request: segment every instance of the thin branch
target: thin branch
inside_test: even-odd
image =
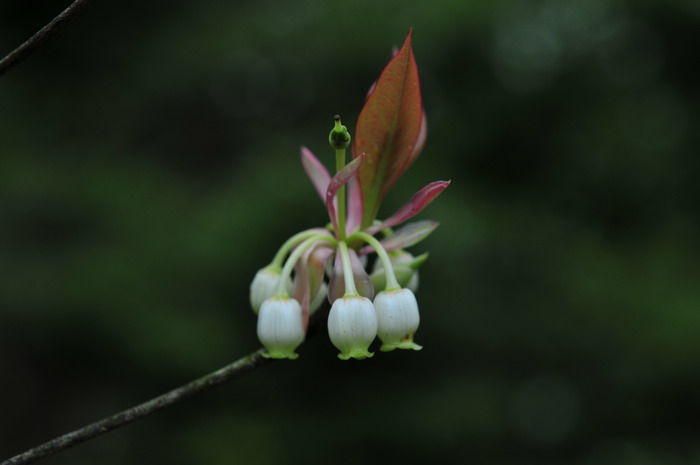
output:
[[[192,396],[209,390],[214,387],[235,379],[242,375],[267,364],[272,360],[262,356],[264,349],[259,349],[220,369],[143,403],[61,436],[17,455],[4,461],[0,465],[22,465],[30,463],[106,433]],[[307,331],[306,340],[316,335],[326,322],[330,306],[326,300],[323,305],[315,313],[310,320]]]
[[[240,376],[268,363],[272,360],[262,357],[263,349],[260,349],[218,370],[143,403],[91,424],[69,433],[63,435],[4,461],[0,465],[20,465],[27,464],[113,430],[194,395],[203,392]]]
[[[20,63],[25,59],[35,50],[46,42],[90,5],[95,0],[75,0],[72,4],[36,33],[30,38],[0,60],[0,77],[9,70]]]

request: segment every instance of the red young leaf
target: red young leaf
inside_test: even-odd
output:
[[[347,202],[348,208],[347,213],[346,234],[350,235],[361,226],[363,211],[363,202],[360,187],[356,176],[354,176],[347,182],[347,196],[348,200]]]
[[[411,32],[409,32],[404,44],[384,70],[368,96],[357,122],[354,141],[354,154],[367,153],[367,159],[358,172],[364,207],[362,226],[365,228],[371,225],[377,213],[381,200],[389,189],[418,156],[426,131],[419,84],[418,72],[411,46]]]
[[[331,178],[329,173],[323,165],[312,153],[308,148],[301,146],[301,161],[304,169],[311,182],[318,193],[322,200],[325,200],[326,191]]]
[[[402,223],[416,215],[428,205],[445,189],[449,186],[450,181],[436,181],[427,185],[420,190],[412,197],[408,203],[403,206],[393,215],[380,224],[367,229],[368,233],[373,234],[384,229],[389,228]]]
[[[399,249],[407,248],[423,240],[435,230],[439,226],[438,222],[427,220],[407,224],[398,230],[392,235],[380,241],[385,250],[389,251]],[[364,255],[375,251],[371,246],[365,246],[360,251],[360,255]]]

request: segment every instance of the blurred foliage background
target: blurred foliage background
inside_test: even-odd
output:
[[[298,163],[298,146],[307,145],[330,166],[333,155],[325,140],[337,112],[352,130],[366,91],[412,26],[430,132],[424,153],[387,198],[382,213],[389,214],[421,186],[434,179],[452,179],[452,185],[421,217],[438,219],[442,226],[413,252],[430,251],[418,294],[423,320],[416,340],[426,347],[422,352],[381,354],[363,362],[340,362],[324,333],[303,345],[297,362],[275,363],[228,385],[41,462],[48,464],[203,464],[414,463],[640,465],[700,464],[699,428],[700,402],[700,214],[699,107],[700,4],[695,1],[398,1],[138,1],[99,2],[32,57],[0,79],[0,454],[3,458],[153,396],[217,368],[258,347],[254,316],[247,304],[248,283],[291,233],[326,222],[323,208]],[[0,4],[0,53],[7,53],[66,7],[67,1],[6,0]]]

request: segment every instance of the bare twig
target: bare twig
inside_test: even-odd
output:
[[[143,403],[61,436],[4,461],[0,465],[16,465],[27,464],[113,430],[194,395],[208,390],[218,385],[234,379],[271,361],[262,356],[263,350],[262,348],[218,370]]]
[[[0,76],[21,62],[26,58],[36,49],[46,42],[83,11],[87,7],[95,0],[75,0],[72,4],[36,33],[30,38],[0,60]]]
[[[232,380],[272,361],[262,356],[264,349],[259,349],[222,368],[161,395],[143,403],[56,438],[3,461],[0,465],[22,465],[31,463],[42,458],[56,453],[80,443],[96,437],[195,395]],[[310,320],[306,339],[313,337],[326,322],[330,305],[326,301]]]

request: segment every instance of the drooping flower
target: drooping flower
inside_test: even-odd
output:
[[[378,321],[378,335],[382,342],[381,350],[386,352],[396,349],[408,349],[419,350],[423,348],[413,342],[413,336],[418,328],[420,320],[418,306],[415,296],[409,288],[390,290],[380,292],[375,298],[374,303]]]
[[[258,272],[251,286],[251,304],[255,310],[260,308],[258,334],[270,357],[295,358],[295,349],[304,339],[309,317],[326,298],[332,304],[328,319],[330,341],[340,350],[339,359],[372,357],[369,347],[378,334],[383,343],[381,349],[387,351],[397,348],[420,349],[412,340],[419,323],[418,307],[414,294],[418,281],[417,269],[427,259],[427,254],[414,257],[404,250],[426,238],[439,224],[432,221],[405,222],[419,213],[449,185],[450,181],[435,181],[420,189],[404,206],[384,220],[377,220],[381,202],[393,185],[419,155],[426,141],[427,123],[422,104],[417,68],[411,45],[411,32],[370,90],[358,119],[354,138],[337,115],[328,139],[335,154],[335,175],[331,174],[306,146],[301,148],[301,162],[312,184],[326,206],[330,223],[329,227],[311,229],[292,236],[279,250],[271,264]],[[373,253],[379,256],[371,276],[366,271],[366,256]],[[347,163],[346,152],[352,148],[352,159]]]
[[[258,338],[267,350],[265,357],[280,359],[284,358],[295,359],[299,356],[294,350],[305,340],[305,331],[303,323],[301,305],[294,299],[287,297],[273,297],[266,300],[261,306],[258,317],[257,330]]]
[[[372,357],[373,353],[368,350],[370,345],[377,335],[377,315],[371,301],[365,297],[357,296],[347,296],[335,300],[331,308],[328,318],[328,330],[330,339],[334,346],[340,350],[338,357],[344,360],[352,358],[361,359]]]

